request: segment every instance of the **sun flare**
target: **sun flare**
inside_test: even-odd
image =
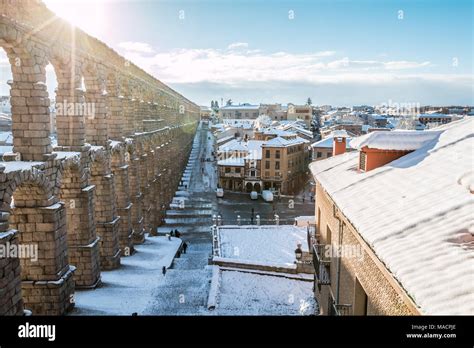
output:
[[[62,0],[43,0],[47,7],[60,17],[91,35],[100,37],[106,33],[106,22],[105,9],[106,1],[102,0],[70,0],[66,1]]]

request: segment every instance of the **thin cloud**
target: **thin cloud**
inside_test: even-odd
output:
[[[154,51],[151,45],[147,43],[141,42],[134,42],[129,41],[125,42],[121,42],[118,46],[123,49],[127,51],[143,53],[153,53]]]
[[[226,47],[230,50],[240,49],[247,48],[248,48],[249,44],[245,42],[234,42],[236,43],[232,43]]]
[[[136,51],[127,51],[125,56],[164,81],[171,83],[188,83],[211,82],[235,85],[247,81],[253,82],[270,81],[284,81],[317,82],[323,80],[328,82],[359,78],[363,81],[380,80],[386,81],[393,80],[392,71],[414,70],[430,66],[430,62],[398,61],[364,60],[352,60],[348,57],[336,58],[336,51],[323,51],[307,53],[292,53],[283,51],[267,53],[261,51],[206,49],[176,49],[151,55],[144,55]],[[244,43],[235,43],[228,46],[244,48]]]

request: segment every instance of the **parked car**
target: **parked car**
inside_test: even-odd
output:
[[[258,198],[258,193],[256,191],[252,191],[250,194],[250,198],[253,200],[257,200]]]
[[[264,201],[269,202],[273,202],[274,199],[273,194],[270,190],[263,190],[262,193],[262,199],[263,197]]]
[[[224,190],[221,188],[217,188],[216,191],[216,195],[219,199],[220,198],[224,197]]]

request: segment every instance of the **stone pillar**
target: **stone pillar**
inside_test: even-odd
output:
[[[148,181],[148,168],[149,164],[148,163],[149,157],[147,153],[145,153],[140,156],[140,166],[141,174],[140,172],[141,183],[140,181],[141,187],[141,191],[143,195],[142,206],[142,215],[144,219],[144,228],[146,233],[150,232],[150,228],[149,223],[151,210],[150,203],[150,185]]]
[[[100,238],[100,251],[101,269],[108,270],[118,268],[120,264],[119,231],[119,222],[120,218],[117,214],[115,202],[115,191],[114,176],[110,170],[110,160],[108,150],[104,151],[106,159],[99,162],[94,162],[92,169],[91,182],[96,186],[95,199],[95,215],[96,219],[97,233]]]
[[[109,125],[109,133],[110,139],[116,140],[120,141],[125,134],[125,130],[126,126],[124,112],[124,98],[121,96],[115,96],[109,94],[107,99],[108,103],[108,109],[107,107],[108,115],[107,117]]]
[[[44,161],[46,155],[52,152],[51,142],[49,137],[50,129],[50,118],[49,109],[50,103],[45,82],[45,71],[43,66],[34,63],[32,59],[23,59],[21,64],[11,64],[14,79],[10,89],[12,113],[13,151],[19,153],[23,161]],[[30,62],[31,66],[26,65]]]
[[[133,116],[134,118],[134,102],[130,99],[126,97],[125,97],[122,102],[123,108],[124,126],[124,130],[123,131],[125,136],[132,136],[135,132]]]
[[[75,151],[85,145],[85,118],[94,116],[95,111],[93,106],[85,103],[84,93],[81,84],[78,71],[74,77],[69,69],[60,70],[56,69],[57,73],[58,86],[56,94],[56,125],[58,146],[67,147],[69,151]]]
[[[106,146],[108,139],[108,129],[107,110],[106,105],[107,101],[105,92],[100,91],[99,87],[95,81],[93,86],[88,85],[86,90],[85,97],[87,105],[90,105],[94,110],[94,115],[86,117],[86,138],[88,143],[95,145]]]
[[[142,206],[143,196],[141,190],[141,180],[140,173],[141,175],[140,164],[140,158],[133,154],[128,158],[130,158],[129,173],[129,178],[130,196],[132,205],[131,210],[131,217],[133,233],[132,238],[134,244],[139,244],[143,243],[145,239],[144,228],[144,220],[142,214]]]
[[[22,284],[22,293],[26,308],[32,310],[33,314],[50,315],[63,315],[75,305],[72,296],[74,292],[74,284],[73,275],[75,267],[69,265],[67,251],[66,213],[64,203],[60,202],[47,207],[13,207],[13,213],[10,217],[10,226],[19,230],[19,244],[37,245],[38,251],[38,260],[28,259],[20,259]]]
[[[18,258],[13,258],[1,257],[0,262],[0,316],[15,315],[23,315],[23,300],[22,295],[20,259]],[[10,214],[6,212],[0,212],[0,247],[4,250],[9,250],[12,246],[16,247],[18,244],[18,231],[12,229],[8,230],[8,219]]]
[[[100,269],[99,238],[96,233],[95,219],[94,214],[94,196],[95,186],[89,185],[82,172],[77,169],[75,173],[68,169],[63,175],[61,182],[60,199],[65,202],[67,217],[67,240],[70,263],[76,266],[76,270],[74,277],[77,288],[93,288],[100,284]],[[84,159],[85,155],[81,157]]]
[[[140,119],[139,121],[140,107],[140,100],[134,99],[132,99],[133,114],[132,115],[133,133],[138,132],[142,132],[141,123]]]
[[[131,216],[132,206],[130,198],[129,173],[129,165],[126,164],[121,153],[113,154],[112,169],[115,179],[115,189],[117,212],[120,217],[119,234],[119,244],[122,256],[129,256],[134,252],[132,237],[133,232]]]

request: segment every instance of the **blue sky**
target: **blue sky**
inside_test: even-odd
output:
[[[100,39],[143,68],[199,104],[209,104],[211,99],[231,98],[236,102],[288,102],[303,103],[308,96],[317,104],[351,105],[356,104],[374,104],[386,102],[418,102],[422,104],[473,104],[473,6],[471,0],[448,1],[426,0],[369,0],[347,1],[321,0],[303,1],[197,0],[179,1],[47,0],[46,4],[59,14]]]

